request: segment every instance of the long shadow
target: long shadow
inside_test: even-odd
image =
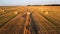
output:
[[[38,34],[38,29],[36,25],[34,20],[33,19],[32,12],[30,15],[31,21],[30,26],[31,24],[32,29],[34,32],[34,34]]]

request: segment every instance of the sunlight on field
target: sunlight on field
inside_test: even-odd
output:
[[[1,10],[4,12],[6,10]]]
[[[18,14],[18,12],[15,12],[15,14]]]
[[[27,12],[28,16],[30,13],[31,12]]]
[[[45,12],[46,16],[48,13],[49,12]]]
[[[5,11],[5,10],[0,9],[0,13],[6,12]]]

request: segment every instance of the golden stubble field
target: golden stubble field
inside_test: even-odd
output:
[[[59,31],[60,34],[60,29],[58,27],[60,27],[59,23],[60,24],[60,6],[17,6],[15,7],[15,6],[12,6],[12,7],[10,6],[8,7],[6,6],[6,7],[0,7],[0,16],[1,18],[0,18],[0,28],[3,27],[3,29],[1,29],[1,31],[0,31],[2,33],[2,32],[8,33],[5,31],[5,28],[6,28],[7,31],[8,31],[9,34],[10,34],[9,32],[10,32],[11,29],[10,28],[12,25],[15,26],[15,27],[14,26],[12,30],[11,33],[21,33],[21,31],[24,32],[22,31],[23,29],[22,26],[24,25],[24,20],[26,19],[25,17],[26,16],[26,14],[28,12],[33,14],[31,14],[31,17],[33,16],[36,16],[32,18],[31,18],[31,20],[34,19],[34,21],[37,21],[36,23],[34,22],[37,25],[39,24],[39,26],[41,26],[42,28],[41,28],[42,34],[44,31],[47,31],[46,33],[48,34],[47,32],[49,31],[50,32],[54,31],[54,34],[56,31]],[[57,27],[52,28],[51,26],[53,26],[51,24],[52,24]],[[9,25],[9,26],[7,26],[3,24],[9,23],[7,25]],[[19,27],[21,26],[22,30],[19,29]],[[40,28],[40,27],[37,26],[37,27],[35,26],[35,28]],[[18,27],[18,30],[16,31],[16,29]],[[52,28],[52,31],[49,30],[50,29]],[[28,16],[27,16],[27,19],[28,19]],[[56,31],[55,31],[55,28],[56,28]],[[13,20],[11,20],[12,18]],[[55,23],[54,21],[56,21]],[[3,26],[5,26],[5,28]],[[28,20],[27,20],[28,23]],[[32,21],[33,24],[33,21]],[[50,18],[48,19],[48,18]],[[53,19],[55,19],[53,20]],[[51,23],[50,22],[51,21]],[[47,24],[47,23],[49,23]],[[16,27],[16,26],[18,26]],[[48,28],[46,29],[46,28]],[[43,29],[45,29],[43,30]],[[25,14],[24,13],[25,13]],[[19,15],[18,15],[19,14]],[[14,18],[14,19],[13,18]],[[50,19],[51,18],[51,19]],[[47,20],[47,21],[46,21]],[[15,23],[15,24],[14,24]],[[57,23],[57,24],[56,24]],[[10,25],[9,25],[10,24]],[[49,24],[50,24],[50,25]],[[2,26],[3,25],[3,26]],[[41,25],[42,25],[42,26]],[[10,27],[9,26],[10,26]],[[31,27],[32,27],[32,26]],[[43,27],[44,27],[44,28]],[[43,28],[43,29],[42,29]],[[48,30],[48,31],[47,30]],[[36,32],[36,31],[35,32]]]
[[[16,11],[23,13],[23,12],[27,12],[29,10],[32,12],[40,12],[46,15],[54,18],[60,20],[60,6],[0,6],[0,13],[4,12],[4,10],[10,11],[14,11],[18,12]]]
[[[58,21],[60,21],[60,6],[30,6],[30,10],[35,12],[42,13],[45,15],[55,19]]]

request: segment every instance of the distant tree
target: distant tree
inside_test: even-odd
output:
[[[26,5],[29,6],[31,5]]]

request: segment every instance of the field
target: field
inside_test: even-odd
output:
[[[60,6],[0,6],[0,34],[60,34]]]

